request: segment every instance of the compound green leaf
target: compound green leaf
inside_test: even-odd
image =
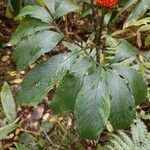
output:
[[[63,35],[59,33],[52,31],[42,31],[38,33],[28,37],[26,40],[26,38],[19,42],[17,46],[15,48],[13,53],[14,59],[17,65],[17,70],[20,71],[25,69],[28,65],[32,63],[43,54],[50,51],[54,49],[57,44],[63,37]]]
[[[25,37],[30,36],[36,33],[37,32],[42,31],[47,29],[47,30],[53,27],[54,26],[50,26],[49,24],[41,22],[40,20],[32,18],[25,18],[18,27],[14,34],[13,33],[11,40],[10,38],[9,44],[14,46],[15,45],[24,38],[27,38]]]
[[[16,127],[16,124],[10,124],[4,127],[0,128],[0,140],[5,139],[7,135],[13,131]]]
[[[46,62],[39,65],[30,71],[28,72],[23,81],[21,89],[19,89],[16,95],[16,98],[17,102],[22,104],[23,105],[35,105],[42,101],[50,89],[52,89],[57,82],[62,79],[62,78],[66,73],[68,69],[69,69],[71,64],[74,60],[73,60],[74,58],[71,53],[65,53],[67,54],[62,54],[55,56],[54,56],[51,58]]]
[[[97,68],[97,70],[91,74],[85,76],[83,82],[83,86],[77,97],[75,107],[75,115],[76,119],[77,127],[80,133],[84,138],[89,139],[93,139],[97,137],[103,129],[107,120],[109,116],[110,108],[110,101],[109,96],[106,89],[105,82],[101,80],[101,72],[99,68]]]
[[[134,118],[134,114],[133,110],[135,105],[134,97],[133,96],[123,79],[118,74],[111,70],[107,69],[106,73],[106,77],[108,85],[108,89],[110,93],[111,99],[111,106],[110,121],[114,128],[118,128],[117,129],[121,128],[125,128],[129,126],[132,122]]]
[[[76,59],[72,65],[71,70],[70,68],[70,72],[76,75],[76,76],[83,77],[83,75],[87,73],[88,71],[93,69],[93,64],[92,60],[88,57],[84,57],[80,56],[79,57],[77,60]]]
[[[53,21],[53,20],[50,14],[45,8],[35,5],[33,6],[27,6],[23,8],[17,17],[17,18],[21,18],[27,16],[28,15],[34,18],[39,19],[43,22],[51,24]]]
[[[142,78],[142,77],[137,71],[133,69],[128,67],[129,68],[121,66],[116,66],[114,69],[123,77],[127,80],[128,84],[129,87],[131,91],[134,96],[136,106],[137,105],[141,103],[141,102],[145,100],[147,93],[147,87],[146,83]]]
[[[57,4],[59,0],[45,0],[45,4],[49,11],[53,17],[53,19],[55,14],[56,8],[56,4]]]
[[[88,70],[92,70],[93,68],[93,64],[95,64],[95,59],[94,61],[93,57],[87,55],[82,49],[82,48],[75,44],[67,42],[63,42],[64,46],[70,50],[71,52],[75,53],[79,52],[81,54],[77,57],[79,58],[75,60],[72,65],[70,69],[70,72],[74,74],[75,76],[82,77]]]
[[[125,40],[121,42],[116,48],[117,49],[116,54],[113,60],[113,62],[118,62],[122,61],[131,57],[135,57],[137,54],[137,49],[128,42]]]
[[[77,8],[78,10],[78,6],[71,0],[61,0],[61,2],[57,9],[55,14],[55,18],[57,19],[69,13],[70,12],[72,12],[76,10]]]
[[[9,86],[8,83],[5,82],[2,88],[1,95],[1,101],[3,108],[4,111],[9,122],[11,123],[15,121],[17,116],[16,110],[16,106],[14,100],[14,99]]]
[[[72,113],[74,110],[75,101],[81,87],[81,85],[80,78],[75,76],[71,74],[66,74],[63,79],[59,85],[59,86],[56,91],[51,103],[51,107],[55,114],[58,114],[63,115],[68,113]]]
[[[69,13],[70,12],[74,11],[79,8],[78,7],[72,0],[55,0],[49,1],[51,0],[45,0],[46,6],[47,6],[49,10],[52,14],[55,19],[57,19]]]

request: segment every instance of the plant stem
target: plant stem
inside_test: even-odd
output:
[[[94,4],[94,0],[91,0],[91,5],[93,20],[93,26],[95,39],[96,49],[96,62],[99,63],[100,63],[101,59],[100,61],[101,57],[101,49],[102,37],[103,23],[104,23],[105,11],[106,10],[102,9],[102,13],[101,17],[96,16],[96,13]],[[100,20],[100,25],[99,23]]]
[[[101,48],[103,53],[103,50],[101,46],[102,44],[102,34],[104,22],[105,14],[106,13],[105,9],[102,9],[102,14],[100,20],[99,30],[98,35],[98,42],[97,40],[99,51]]]
[[[96,16],[95,17],[96,13],[94,4],[94,0],[91,0],[91,5],[92,13],[93,25],[95,37],[95,39],[97,35],[96,34],[97,29]]]
[[[96,59],[98,63],[101,63],[101,54],[103,53],[102,42],[102,34],[104,22],[105,13],[106,13],[105,9],[102,9],[102,12],[101,17],[97,17],[97,27],[98,25],[97,29],[97,33],[96,46]]]
[[[91,7],[92,11],[93,25],[95,39],[96,51],[96,62],[99,63],[100,61],[100,52],[98,46],[98,38],[97,25],[96,13],[94,4],[94,0],[91,0]]]

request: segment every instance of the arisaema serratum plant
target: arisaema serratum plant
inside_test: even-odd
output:
[[[50,105],[51,109],[58,115],[64,115],[68,113],[73,113],[76,121],[77,128],[83,137],[89,139],[93,139],[100,135],[109,120],[115,129],[125,128],[130,126],[134,118],[134,108],[142,102],[146,95],[147,87],[145,82],[137,71],[130,67],[138,55],[138,50],[126,40],[118,41],[101,31],[107,31],[103,23],[108,11],[114,11],[117,7],[117,2],[112,9],[102,7],[99,4],[95,5],[95,1],[91,0],[88,5],[91,7],[92,13],[91,23],[93,27],[94,39],[94,47],[90,51],[85,40],[81,46],[81,44],[69,39],[57,24],[57,20],[59,20],[64,16],[73,11],[80,10],[78,5],[71,0],[45,0],[45,5],[40,6],[38,5],[24,7],[16,18],[21,19],[21,23],[12,37],[8,45],[14,46],[13,56],[17,66],[17,70],[20,71],[28,68],[29,64],[33,63],[42,55],[50,51],[55,51],[56,46],[60,41],[68,49],[65,53],[56,55],[50,58],[45,62],[37,65],[27,73],[20,88],[17,92],[15,98],[17,102],[23,105],[28,105],[33,106],[39,104],[44,98],[50,90],[56,87],[55,93]],[[126,3],[125,7],[118,7],[123,12],[131,5]],[[106,37],[106,43],[104,48],[104,43],[101,37]]]

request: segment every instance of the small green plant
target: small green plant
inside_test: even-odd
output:
[[[15,122],[15,121],[17,118],[16,107],[13,96],[12,94],[9,86],[8,83],[5,82],[2,88],[1,93],[1,102],[3,109],[4,112],[6,116],[6,120],[4,122],[2,127],[0,127],[0,140],[5,139],[3,138],[7,138],[5,137],[14,130],[15,130],[15,129],[17,126]]]
[[[5,82],[2,88],[1,93],[1,102],[2,106],[5,116],[3,121],[1,121],[0,132],[0,142],[1,140],[3,141],[8,140],[9,135],[13,132],[14,135],[16,133],[15,132],[20,130],[21,131],[17,140],[16,142],[14,139],[14,143],[13,148],[6,144],[1,147],[1,148],[5,149],[9,148],[10,150],[14,149],[15,150],[21,150],[34,149],[39,150],[52,149],[56,149],[56,150],[61,148],[63,149],[68,148],[66,149],[71,149],[71,147],[75,147],[77,148],[84,149],[79,138],[78,134],[75,134],[70,131],[68,131],[64,125],[59,123],[56,123],[58,124],[54,126],[52,125],[54,124],[49,121],[42,121],[38,132],[29,132],[28,134],[28,131],[23,129],[20,125],[19,118],[17,119],[16,105],[15,104],[14,99],[9,86],[7,82]],[[3,111],[0,111],[1,115]],[[52,131],[53,126],[54,127],[54,129]]]
[[[14,16],[18,15],[23,6],[29,5],[33,5],[40,4],[42,5],[42,0],[5,0],[7,7],[6,13],[6,17],[10,18]]]
[[[111,37],[111,34],[105,33],[106,45],[102,40],[103,30],[112,32],[106,28],[110,27],[110,23],[132,5],[135,9],[125,23],[124,28],[128,27],[142,16],[138,12],[136,16],[137,9],[139,12],[143,11],[143,4],[144,6],[144,14],[150,4],[148,1],[142,0],[138,2],[134,0],[125,2],[123,7],[119,6],[119,12],[117,8],[108,9],[95,5],[95,0],[87,1],[86,5],[92,9],[92,16],[91,25],[93,25],[93,29],[91,34],[94,34],[94,39],[92,42],[94,46],[91,51],[91,44],[89,48],[88,41],[82,41],[83,45],[71,40],[65,33],[63,29],[60,29],[57,23],[62,17],[65,21],[65,16],[69,13],[80,9],[83,2],[79,5],[71,0],[46,0],[43,6],[36,5],[32,6],[27,6],[23,8],[17,18],[22,21],[18,28],[10,40],[9,45],[14,46],[13,56],[17,66],[17,70],[20,71],[28,68],[28,65],[34,62],[42,55],[50,51],[55,50],[56,45],[60,42],[67,48],[65,53],[56,55],[50,58],[45,62],[38,65],[27,73],[20,88],[17,92],[15,98],[17,102],[23,105],[28,105],[32,106],[36,105],[42,101],[49,91],[55,87],[56,90],[50,106],[54,112],[59,115],[64,115],[68,113],[73,113],[75,117],[77,129],[84,138],[93,139],[97,137],[103,131],[108,119],[115,129],[125,128],[130,126],[134,118],[134,108],[142,102],[146,96],[147,90],[147,86],[145,82],[137,71],[130,66],[134,66],[134,61],[138,55],[138,50],[126,40],[117,40]],[[114,10],[117,11],[117,15],[113,16]]]
[[[7,0],[5,1],[7,6],[6,15],[8,17],[12,17],[14,14],[15,16],[18,15],[22,7],[22,0]]]
[[[144,123],[140,120],[136,120],[131,126],[131,130],[132,138],[127,135],[124,131],[118,131],[118,135],[112,135],[112,139],[110,140],[110,144],[109,144],[102,149],[107,150],[128,150],[126,149],[131,150],[149,150],[150,144],[150,133],[148,132],[146,127]]]

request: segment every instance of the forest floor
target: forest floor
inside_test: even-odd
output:
[[[21,137],[23,133],[30,134],[33,138],[37,137],[39,145],[46,145],[48,149],[52,149],[49,147],[53,147],[53,149],[62,149],[64,148],[72,150],[84,149],[90,150],[95,149],[95,147],[98,143],[102,145],[108,141],[108,136],[107,132],[103,132],[100,138],[96,141],[86,141],[82,139],[75,131],[74,125],[74,121],[71,116],[63,117],[54,116],[48,105],[48,100],[54,95],[52,90],[48,95],[43,102],[36,107],[35,108],[31,107],[27,107],[17,106],[18,119],[18,123],[22,128],[16,129],[13,133],[8,136],[6,140],[0,142],[0,148],[6,149],[14,145],[16,141],[21,141]],[[8,47],[7,44],[12,34],[16,28],[18,23],[13,20],[14,19],[9,19],[5,17],[6,12],[6,8],[3,2],[4,1],[0,1],[0,91],[4,81],[7,81],[9,84],[13,93],[15,93],[16,89],[21,85],[22,79],[26,72],[22,71],[21,73],[17,73],[15,64],[12,58],[12,48]],[[42,130],[41,125],[44,120],[50,120],[51,124],[48,134]],[[150,112],[150,102],[146,101],[142,106],[144,112]],[[4,119],[4,114],[0,113],[0,125],[1,127],[3,117]],[[146,125],[150,131],[150,122],[146,120]],[[33,144],[34,143],[38,142],[33,140]]]

